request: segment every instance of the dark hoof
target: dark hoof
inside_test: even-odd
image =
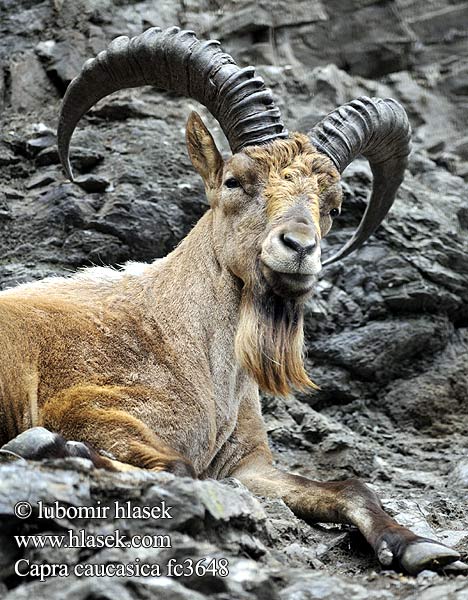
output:
[[[468,564],[461,561],[456,561],[449,564],[445,567],[443,568],[443,572],[448,574],[452,574],[455,575],[468,573]]]
[[[8,454],[31,460],[39,460],[45,458],[56,458],[66,456],[66,443],[63,437],[42,427],[34,427],[23,432],[2,446],[1,450]]]
[[[424,570],[441,571],[451,564],[459,563],[460,556],[457,551],[433,540],[417,537],[408,530],[403,528],[398,528],[385,532],[378,544],[376,554],[381,564],[387,568],[399,568],[410,574],[414,575]]]
[[[459,561],[460,557],[458,552],[444,545],[434,541],[428,540],[411,542],[404,551],[400,559],[401,566],[410,574],[416,574],[424,570],[439,571],[451,563]]]
[[[81,442],[73,441],[68,441],[65,446],[66,448],[66,456],[86,458],[87,459],[92,460],[93,456],[93,452],[91,448],[85,444]]]
[[[7,456],[32,460],[53,459],[71,457],[79,457],[91,460],[95,466],[102,466],[101,464],[104,460],[100,456],[93,448],[82,442],[70,441],[66,441],[60,434],[51,432],[43,427],[34,427],[20,434],[0,448],[0,452]]]

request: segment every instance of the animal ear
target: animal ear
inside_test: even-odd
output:
[[[210,133],[197,112],[191,112],[187,122],[186,135],[186,139],[189,156],[194,167],[204,180],[207,191],[216,187],[219,182],[222,172],[223,160]]]

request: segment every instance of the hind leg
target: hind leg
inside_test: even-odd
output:
[[[96,466],[121,471],[144,469],[155,471],[166,471],[185,476],[196,477],[194,469],[189,461],[159,438],[146,424],[135,415],[143,411],[141,404],[147,402],[147,390],[110,386],[96,386],[79,386],[64,390],[45,403],[41,410],[40,419],[42,426],[70,440],[77,440],[79,444],[67,443],[66,455],[85,456],[86,452]],[[99,455],[98,451],[104,451],[113,458]],[[55,440],[56,445],[60,443]]]

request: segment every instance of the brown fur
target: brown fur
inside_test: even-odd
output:
[[[358,526],[377,553],[385,543],[398,563],[408,545],[422,541],[383,512],[374,493],[354,481],[322,484],[275,470],[260,409],[258,386],[275,394],[288,394],[292,388],[314,387],[304,369],[302,357],[302,288],[285,283],[283,270],[277,273],[281,287],[271,287],[265,270],[260,269],[259,255],[268,235],[286,219],[312,220],[322,237],[331,227],[330,208],[342,202],[336,186],[337,175],[329,160],[317,154],[305,137],[297,134],[288,140],[274,142],[267,148],[252,148],[224,162],[200,118],[192,115],[188,125],[187,140],[192,161],[202,176],[212,206],[181,244],[167,257],[150,265],[134,265],[119,271],[102,268],[89,269],[70,278],[55,278],[14,288],[0,294],[0,442],[5,442],[33,425],[43,425],[65,436],[89,444],[115,458],[90,454],[96,465],[123,471],[138,468],[172,471],[183,475],[218,478],[234,475],[259,494],[281,497],[298,514],[309,520],[348,521]],[[236,177],[239,184],[231,189],[225,185],[226,177]]]
[[[327,187],[339,181],[339,175],[336,169],[327,157],[317,152],[310,142],[307,136],[299,133],[293,133],[291,139],[274,141],[273,148],[254,147],[246,149],[246,154],[263,165],[267,173],[264,193],[266,200],[268,218],[272,220],[283,214],[301,195],[307,200],[313,220],[320,235],[320,217],[319,194]]]

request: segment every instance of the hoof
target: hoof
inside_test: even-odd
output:
[[[23,432],[0,448],[0,452],[3,452],[5,456],[34,460],[74,457],[81,457],[92,461],[95,466],[101,466],[103,460],[93,448],[85,443],[73,441],[66,441],[60,434],[51,432],[43,427],[34,427]]]
[[[65,439],[57,433],[53,433],[42,427],[34,427],[23,432],[11,440],[0,449],[7,454],[14,455],[25,459],[38,460],[45,458],[51,458],[62,457],[66,455],[65,448]]]
[[[66,452],[66,456],[86,458],[87,459],[92,460],[93,458],[91,449],[85,444],[81,442],[73,441],[68,441],[65,446]]]
[[[446,546],[434,541],[428,540],[416,540],[408,545],[403,552],[400,559],[401,566],[410,574],[416,574],[424,570],[428,570],[439,571],[451,563],[459,562],[460,556],[458,552]]]
[[[443,572],[449,574],[457,575],[458,574],[463,574],[468,573],[468,564],[461,561],[456,561],[454,562],[449,564],[445,567],[443,568]]]

